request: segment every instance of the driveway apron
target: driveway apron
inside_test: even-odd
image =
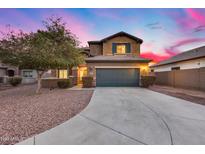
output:
[[[142,88],[123,88],[107,87],[105,88],[96,88],[89,104],[81,113],[70,120],[54,128],[20,143],[18,144],[146,144],[205,144],[205,107],[201,105],[196,104],[180,99],[155,92]]]

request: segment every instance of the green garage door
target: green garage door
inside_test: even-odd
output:
[[[99,87],[134,87],[139,86],[139,69],[133,68],[97,68],[96,71],[96,86]]]

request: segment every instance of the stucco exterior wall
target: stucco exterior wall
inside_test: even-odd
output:
[[[14,76],[16,76],[20,75],[19,72],[19,71],[18,67],[13,66],[4,64],[0,62],[0,77],[4,77],[8,76],[8,71],[10,70],[14,71]],[[6,80],[5,81],[6,83]]]
[[[28,69],[22,69],[20,72],[22,79],[22,83],[25,84],[35,83],[37,80],[37,71],[36,70]],[[24,77],[23,75],[23,71],[31,71],[32,73],[32,77]]]
[[[154,70],[154,72],[158,72],[171,71],[171,68],[174,67],[180,67],[180,69],[193,69],[198,68],[205,67],[205,58],[197,58],[199,59],[190,60],[176,63],[172,64],[171,64],[160,66],[153,68]]]
[[[140,54],[140,44],[138,43],[134,40],[128,37],[124,36],[120,36],[110,39],[103,43],[103,55],[112,55],[112,43],[130,43],[131,49],[131,53],[134,55],[139,56]]]
[[[6,72],[8,70],[4,68],[0,68],[0,77],[6,76]]]
[[[103,54],[102,51],[102,45],[100,44],[90,44],[89,49],[90,47],[90,54],[93,56],[102,55]]]

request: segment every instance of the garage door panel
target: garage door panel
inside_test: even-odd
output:
[[[96,70],[96,86],[106,86],[104,87],[112,86],[116,87],[131,86],[131,87],[138,86],[139,84],[139,69],[133,68],[99,68],[97,69]]]

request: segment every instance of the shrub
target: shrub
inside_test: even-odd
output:
[[[93,79],[93,77],[91,76],[85,76],[83,77],[82,78],[83,87],[85,88],[89,88],[92,87]]]
[[[0,77],[0,83],[3,83],[4,79],[4,77]]]
[[[8,82],[13,86],[17,86],[18,85],[22,82],[22,78],[20,77],[9,77],[9,78]]]
[[[153,85],[156,79],[156,77],[154,76],[141,76],[141,86],[147,88],[151,85]]]
[[[71,84],[69,79],[65,80],[59,81],[57,83],[58,87],[64,89],[64,88],[68,88],[72,85]]]
[[[70,81],[72,86],[77,85],[77,77],[71,76],[69,76]]]

